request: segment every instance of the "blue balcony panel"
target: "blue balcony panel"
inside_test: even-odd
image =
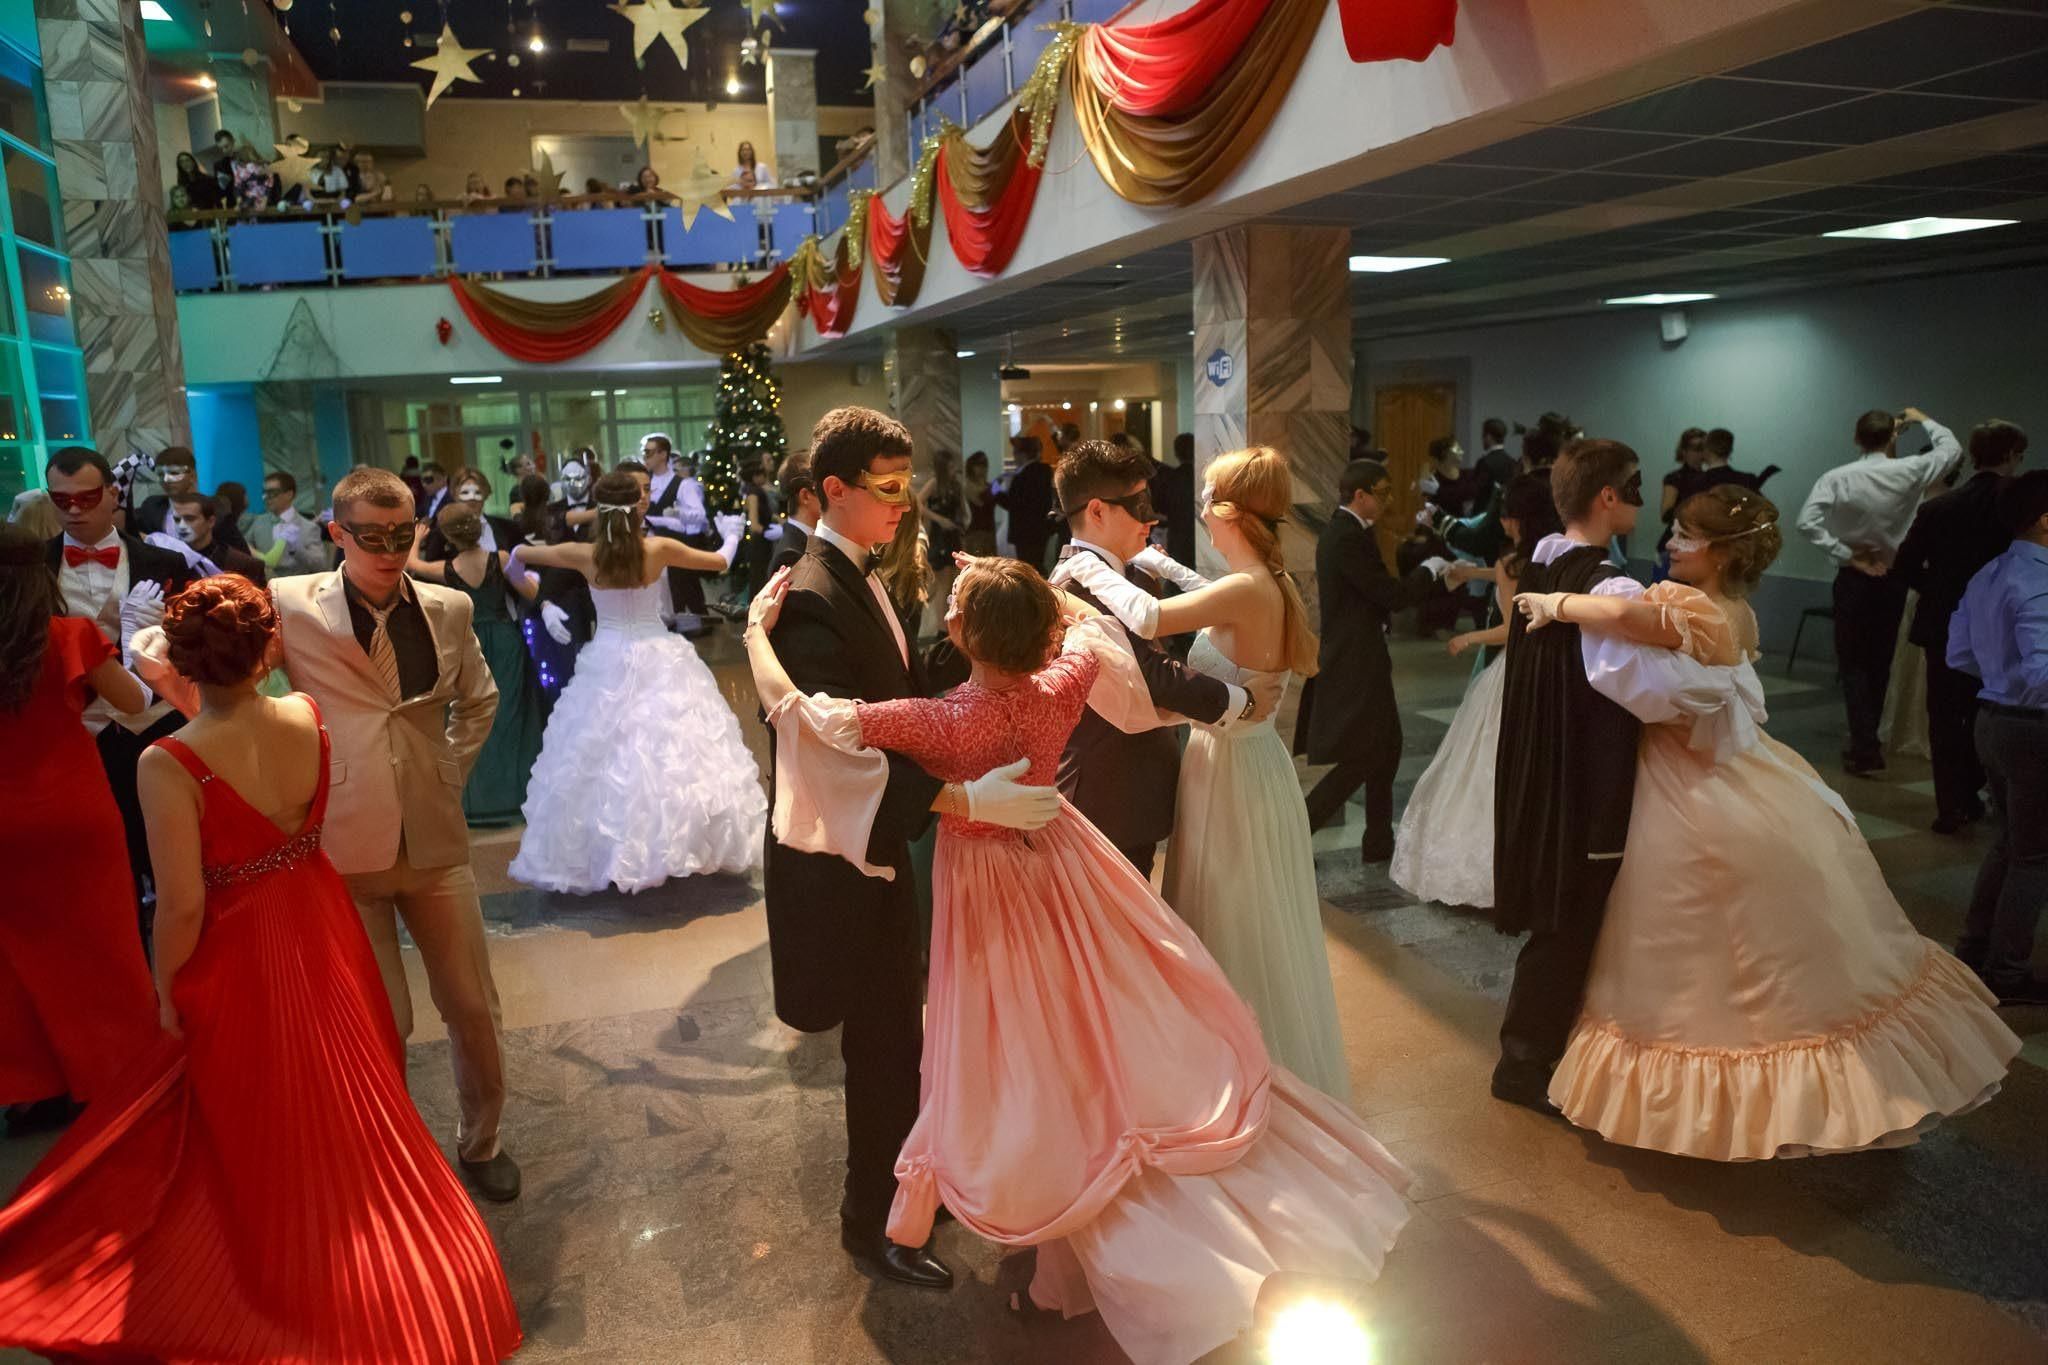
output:
[[[853,167],[849,172],[844,183],[849,190],[872,190],[876,188],[877,169],[873,156],[869,155]]]
[[[706,208],[698,210],[690,230],[684,231],[680,209],[672,206],[664,212],[664,240],[667,245],[666,262],[679,266],[750,263],[760,257],[760,234],[752,205],[734,204],[729,207],[733,217],[730,221]]]
[[[1042,53],[1050,44],[1054,35],[1041,26],[1057,18],[1055,6],[1041,6],[1011,26],[1009,35],[1012,78],[1016,88],[1021,89],[1030,78]]]
[[[1071,21],[1078,23],[1106,23],[1129,5],[1129,0],[1072,0]]]
[[[770,255],[779,259],[786,259],[793,255],[805,237],[816,231],[814,213],[810,204],[785,202],[776,209],[770,223]]]
[[[601,270],[636,269],[645,263],[648,252],[648,232],[641,208],[581,209],[556,209],[552,219],[554,267],[558,270]]]
[[[367,218],[355,224],[344,223],[339,230],[343,278],[354,280],[431,277],[437,271],[433,219],[426,217],[394,217],[390,218]]]
[[[1000,107],[1009,97],[1006,79],[1005,55],[1000,44],[996,43],[968,64],[963,79],[966,96],[966,126],[971,127]]]
[[[842,181],[827,190],[818,203],[816,232],[822,239],[847,221],[850,211],[848,182]]]
[[[178,292],[196,292],[212,290],[219,285],[219,273],[212,233],[204,228],[172,229],[169,235],[169,246],[174,290]]]
[[[323,282],[328,277],[322,225],[318,221],[235,224],[228,228],[228,252],[233,276],[238,286]]]
[[[535,267],[535,236],[533,224],[528,214],[523,213],[463,214],[451,218],[451,253],[454,269],[460,273],[528,273]]]

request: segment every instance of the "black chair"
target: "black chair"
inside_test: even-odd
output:
[[[1801,638],[1808,620],[1817,617],[1832,623],[1835,614],[1831,606],[1810,607],[1802,611],[1789,652],[1785,672],[1786,677],[1791,677],[1795,667]]]

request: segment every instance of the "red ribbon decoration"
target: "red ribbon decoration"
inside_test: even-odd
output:
[[[634,308],[647,279],[656,269],[648,264],[629,277],[590,296],[565,303],[537,303],[452,276],[447,281],[461,309],[480,333],[507,356],[533,364],[557,363],[585,353],[606,339]]]
[[[1028,222],[1043,171],[1028,160],[1029,118],[1019,109],[996,136],[1014,138],[1012,168],[1000,192],[984,209],[974,209],[962,202],[954,188],[948,163],[957,148],[973,153],[963,137],[949,138],[942,143],[935,167],[935,192],[945,219],[950,247],[964,269],[980,277],[998,276],[1009,264]]]
[[[1121,112],[1136,116],[1169,116],[1187,113],[1202,105],[1216,80],[1236,57],[1271,6],[1271,0],[1199,0],[1185,11],[1152,24],[1126,26],[1114,23],[1090,25],[1083,40],[1091,46],[1089,67],[1105,97]]]
[[[809,317],[820,337],[833,338],[845,335],[851,324],[860,294],[861,270],[847,261],[845,235],[842,231],[833,262],[833,284],[823,288],[807,284],[799,296],[798,309]]]
[[[695,346],[714,354],[728,354],[762,338],[787,305],[791,284],[789,265],[783,262],[757,281],[728,290],[705,289],[663,269],[657,276],[661,287],[677,309],[677,327]]]
[[[1337,0],[1348,54],[1357,64],[1402,58],[1420,63],[1438,47],[1453,44],[1458,0]]]

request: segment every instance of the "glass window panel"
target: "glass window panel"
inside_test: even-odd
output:
[[[552,452],[560,455],[581,446],[600,446],[605,428],[605,394],[579,393],[552,393],[546,396],[547,444]]]
[[[0,129],[34,146],[47,148],[49,143],[40,72],[26,56],[10,47],[0,46]],[[24,23],[29,45],[37,42],[32,15]],[[11,22],[15,10],[28,11],[28,5],[10,3],[6,8]]]
[[[15,394],[0,392],[0,441],[16,441],[24,438],[19,421],[19,410],[18,401]]]
[[[74,347],[77,341],[72,312],[72,298],[68,261],[25,247],[18,252],[30,340]]]
[[[82,407],[75,397],[60,397],[45,393],[40,402],[45,442],[51,444],[82,442],[85,438]]]
[[[22,446],[0,445],[0,504],[11,507],[15,497],[29,486],[28,453]]]
[[[452,409],[451,420],[444,420],[437,414],[436,426],[470,427],[518,425],[521,420],[520,401],[517,393],[490,393],[464,396],[448,405]]]
[[[61,248],[58,211],[59,200],[53,170],[44,163],[8,144],[0,155],[0,169],[4,169],[12,209],[14,230],[19,237],[55,248]]]
[[[674,390],[666,386],[655,388],[628,389],[624,394],[614,394],[617,419],[623,422],[629,420],[643,424],[642,431],[658,429],[663,425],[672,424],[676,416]]]

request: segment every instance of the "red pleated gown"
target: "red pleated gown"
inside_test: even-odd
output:
[[[201,846],[208,892],[200,944],[172,985],[185,1040],[163,1036],[113,1093],[96,1100],[0,1212],[0,1341],[64,1359],[178,1362],[359,1362],[363,1365],[461,1365],[502,1360],[518,1347],[521,1333],[496,1251],[475,1209],[406,1094],[401,1046],[371,949],[349,896],[318,844],[327,795],[324,729],[322,779],[303,829],[282,832],[173,738],[161,741],[202,783]]]

